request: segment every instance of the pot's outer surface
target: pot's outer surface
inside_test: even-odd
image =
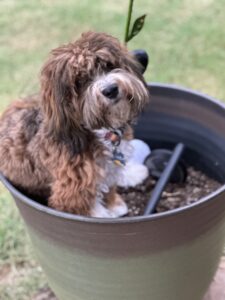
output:
[[[48,278],[49,283],[59,300],[198,300],[202,299],[217,268],[224,244],[225,236],[225,186],[196,204],[169,212],[147,217],[139,217],[109,220],[80,217],[55,211],[32,201],[17,191],[6,179],[2,178],[3,182],[13,195],[26,224],[39,260]],[[142,138],[158,147],[163,139],[165,145],[171,146],[176,142],[183,142],[187,143],[186,159],[194,162],[196,166],[203,168],[218,179],[225,182],[225,147],[225,108],[208,97],[189,91],[167,85],[151,84],[152,102],[140,121],[136,131],[138,137]],[[204,152],[202,157],[194,153],[200,149]]]

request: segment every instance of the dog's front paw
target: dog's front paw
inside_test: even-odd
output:
[[[128,162],[124,167],[122,171],[117,184],[118,186],[127,188],[130,187],[134,187],[144,182],[144,181],[148,176],[148,170],[146,166],[140,164],[136,164],[131,162]]]
[[[99,218],[112,218],[113,216],[113,215],[110,211],[109,209],[108,209],[102,204],[98,201],[96,201],[96,202],[90,213],[91,218],[92,217]]]
[[[128,213],[128,209],[127,205],[121,197],[120,195],[116,194],[115,195],[115,199],[111,205],[108,208],[113,216],[113,217],[118,218],[116,217],[121,217],[127,214]]]
[[[126,215],[128,212],[128,208],[126,204],[119,194],[115,194],[115,200],[107,207],[104,206],[101,202],[97,201],[96,201],[95,205],[91,211],[90,215],[92,216],[90,217],[103,218],[117,218]]]

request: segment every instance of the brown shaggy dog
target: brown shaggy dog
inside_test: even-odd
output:
[[[125,208],[121,198],[116,194],[115,183],[107,183],[108,189],[100,188],[101,184],[108,175],[106,166],[110,159],[112,154],[96,133],[103,128],[113,136],[112,131],[120,128],[122,133],[122,139],[129,139],[133,136],[129,125],[141,110],[148,100],[148,90],[141,73],[140,65],[132,55],[115,38],[103,33],[88,32],[84,34],[76,41],[53,50],[41,71],[41,90],[39,95],[15,102],[5,111],[0,120],[0,171],[18,188],[32,197],[38,197],[47,201],[49,206],[62,211],[83,215],[101,217],[114,217],[125,213]],[[124,212],[111,213],[107,214],[105,210],[112,211],[117,205],[124,207]],[[101,198],[96,206],[97,197]]]

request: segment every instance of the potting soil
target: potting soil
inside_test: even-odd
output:
[[[185,206],[198,201],[203,197],[218,189],[221,185],[220,183],[209,177],[200,171],[196,170],[192,167],[187,168],[187,177],[185,183],[169,183],[162,194],[161,198],[155,212],[162,212]],[[150,177],[144,182],[144,183],[134,188],[125,189],[123,188],[118,188],[119,193],[126,202],[129,208],[127,216],[136,216],[143,215],[146,205],[151,196],[152,191],[157,181]]]

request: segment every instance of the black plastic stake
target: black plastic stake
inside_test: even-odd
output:
[[[167,164],[167,165],[161,175],[153,191],[150,199],[145,210],[144,215],[148,215],[155,212],[155,209],[160,199],[162,193],[169,180],[184,150],[185,146],[184,144],[180,143],[178,144],[177,144],[170,159]]]

